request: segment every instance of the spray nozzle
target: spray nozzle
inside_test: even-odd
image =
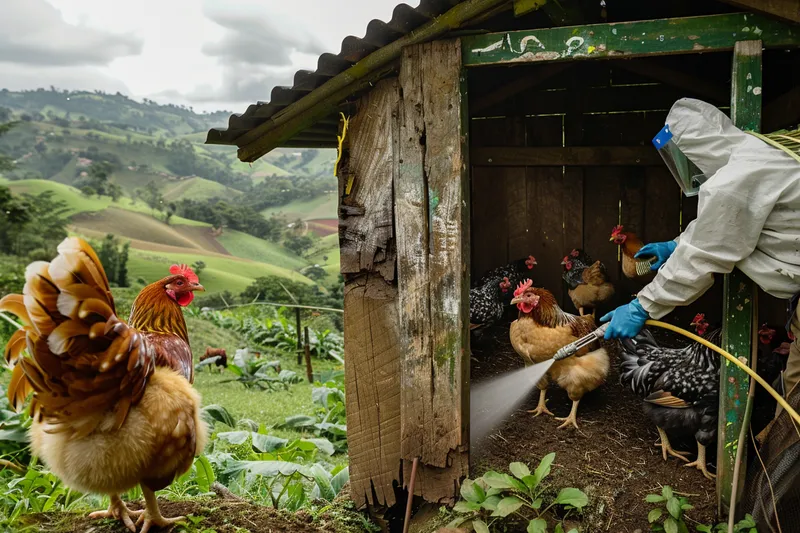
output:
[[[606,323],[601,326],[589,334],[559,349],[554,356],[553,360],[558,361],[574,355],[579,351],[596,341],[604,337],[607,328],[610,324]]]

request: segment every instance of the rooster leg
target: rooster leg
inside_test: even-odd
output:
[[[545,400],[546,394],[546,389],[540,389],[540,393],[538,405],[537,405],[536,409],[527,412],[534,414],[534,416],[538,416],[542,414],[546,414],[552,416],[554,414],[547,409]]]
[[[138,519],[137,524],[143,524],[140,533],[148,533],[152,527],[165,528],[172,526],[186,518],[182,516],[171,518],[165,518],[161,515],[158,503],[154,492],[142,484],[141,486],[146,504],[146,510]]]
[[[570,414],[566,418],[556,417],[556,420],[564,422],[557,428],[560,429],[565,428],[571,425],[578,429],[579,429],[577,422],[577,411],[580,400],[573,400],[573,403]]]
[[[131,531],[135,533],[136,528],[133,522],[132,517],[142,516],[143,511],[133,511],[129,509],[117,494],[110,495],[110,504],[108,510],[89,513],[89,519],[116,519],[122,521],[125,526]]]
[[[656,443],[656,447],[657,446],[661,447],[662,451],[663,460],[667,462],[667,456],[669,455],[677,458],[688,463],[688,459],[683,456],[689,454],[689,452],[677,451],[672,448],[670,442],[666,433],[661,427],[657,427],[660,439],[660,443]]]
[[[701,471],[706,478],[712,480],[716,478],[716,475],[708,472],[706,462],[706,447],[698,442],[697,444],[698,448],[697,458],[694,462],[683,465],[686,467],[693,467]]]

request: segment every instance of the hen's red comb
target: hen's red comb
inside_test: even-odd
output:
[[[624,228],[622,225],[618,225],[612,228],[612,233],[610,234],[614,235],[618,234],[622,232]]]
[[[527,279],[523,282],[520,282],[517,288],[514,293],[514,297],[518,297],[519,296],[527,289],[531,287],[533,283],[531,279]]]
[[[692,325],[698,324],[704,321],[705,321],[705,315],[702,313],[698,313],[694,318],[691,324]]]
[[[174,275],[182,275],[191,283],[198,283],[199,279],[196,273],[188,265],[184,264],[176,265],[178,264],[173,264],[170,268],[170,273]]]

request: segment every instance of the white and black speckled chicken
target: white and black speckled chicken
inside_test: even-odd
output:
[[[474,331],[483,329],[502,320],[513,297],[513,289],[524,279],[531,276],[528,272],[538,263],[532,255],[526,258],[520,259],[494,269],[484,274],[470,290],[470,329]]]
[[[620,383],[627,386],[644,399],[643,407],[645,413],[658,429],[664,461],[670,455],[686,461],[687,452],[675,451],[671,446],[667,434],[694,434],[698,450],[696,460],[686,466],[698,468],[709,480],[716,476],[707,470],[706,448],[715,442],[717,431],[719,384],[719,355],[696,341],[682,348],[668,348],[660,346],[646,327],[635,338],[622,341],[620,377]],[[708,324],[700,313],[692,323],[698,334],[715,344],[719,344],[721,335],[720,327],[707,334]]]
[[[564,269],[562,278],[568,287],[568,294],[579,314],[583,317],[585,308],[591,308],[591,315],[595,315],[597,306],[608,301],[613,297],[615,292],[613,284],[609,282],[605,265],[600,261],[595,261],[584,251],[580,249],[574,249],[560,262]]]

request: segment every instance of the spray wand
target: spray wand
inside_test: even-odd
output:
[[[646,320],[645,325],[654,326],[673,331],[691,339],[703,345],[716,352],[745,372],[760,385],[765,388],[770,395],[774,397],[778,404],[786,410],[797,424],[800,424],[800,415],[786,401],[781,394],[776,391],[762,378],[748,366],[726,351],[701,337],[674,325],[656,320]],[[551,360],[556,361],[564,359],[574,355],[583,348],[604,337],[609,324],[606,323],[587,335],[559,349]]]

